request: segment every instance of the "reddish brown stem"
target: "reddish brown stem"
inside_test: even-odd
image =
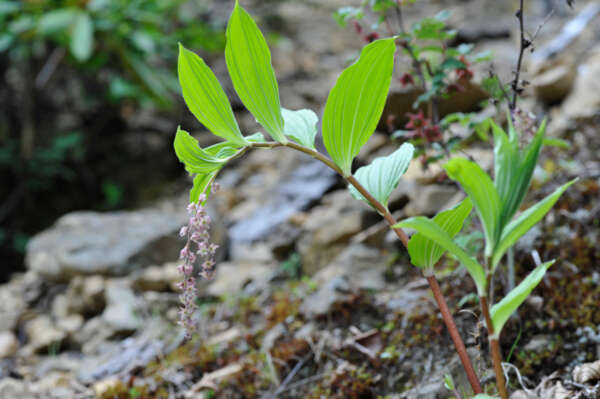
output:
[[[502,365],[502,358],[500,349],[499,340],[496,336],[490,314],[487,297],[480,297],[481,308],[485,319],[488,331],[488,339],[490,346],[494,370],[496,377],[496,382],[501,399],[507,399],[509,398],[506,386],[506,382]]]
[[[473,368],[465,346],[444,298],[436,278],[432,275],[426,277],[442,315],[442,317],[450,335],[468,378],[469,382],[472,387],[475,394],[481,393],[483,392],[477,376]]]
[[[432,274],[426,277],[442,316],[460,359],[470,384],[475,394],[483,393],[478,377],[475,372],[471,361],[467,353],[466,348],[454,321],[436,278]],[[394,226],[397,222],[386,207],[379,203],[353,176],[349,176],[345,179],[351,184],[381,213],[390,226]],[[391,227],[406,248],[408,244],[408,238],[405,232],[401,228],[397,228]]]
[[[286,146],[305,153],[322,162],[344,177],[348,183],[355,187],[384,218],[391,227],[406,248],[409,240],[405,232],[400,228],[393,227],[397,222],[388,209],[367,191],[353,175],[345,175],[335,163],[325,156],[314,150],[292,142],[282,143],[268,142],[266,143],[253,143],[250,147],[255,147],[272,148],[280,146]],[[482,393],[482,389],[464,345],[453,319],[435,276],[431,275],[426,277],[438,305],[442,314],[443,319],[447,327],[466,373],[470,384],[475,394]],[[240,151],[240,156],[244,151]]]

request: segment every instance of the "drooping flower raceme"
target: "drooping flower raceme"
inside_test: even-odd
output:
[[[213,278],[216,264],[214,258],[215,253],[218,247],[216,244],[210,242],[209,228],[211,219],[202,203],[206,200],[206,196],[202,194],[199,199],[198,203],[190,203],[187,209],[190,216],[188,224],[180,229],[180,236],[187,238],[186,244],[180,253],[180,258],[182,262],[178,267],[178,271],[182,274],[183,278],[178,287],[182,291],[180,295],[181,307],[179,311],[179,323],[185,330],[187,339],[191,338],[191,336],[195,329],[193,317],[195,311],[197,307],[195,303],[197,294],[196,280],[194,274],[194,266],[197,260],[203,260],[199,267],[199,276],[208,279]]]

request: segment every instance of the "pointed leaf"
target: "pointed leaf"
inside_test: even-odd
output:
[[[312,149],[316,151],[314,142],[317,131],[316,125],[318,121],[317,115],[311,110],[307,109],[303,109],[295,111],[282,108],[281,110],[284,121],[284,134],[289,137],[299,144]]]
[[[494,139],[494,183],[500,199],[503,204],[507,203],[509,198],[514,191],[514,186],[515,177],[520,165],[520,157],[519,153],[518,142],[516,144],[510,141],[504,130],[500,127],[490,120]]]
[[[198,141],[186,132],[178,127],[178,128],[174,142],[174,147],[176,154],[180,161],[185,164],[185,169],[190,173],[206,174],[219,169],[223,164],[227,162],[228,157],[217,157],[213,152],[218,152],[220,147],[214,147],[212,151],[208,151],[203,149],[198,145]]]
[[[247,141],[243,138],[227,97],[213,72],[198,55],[188,50],[180,44],[179,48],[178,67],[179,80],[181,85],[184,99],[189,109],[200,122],[212,133],[229,141],[242,145],[247,145]]]
[[[505,252],[522,236],[545,216],[568,187],[578,180],[574,179],[558,188],[554,192],[543,199],[520,214],[516,219],[511,222],[503,229],[501,237],[492,257],[492,270],[496,270],[495,269]]]
[[[333,160],[341,169],[346,176],[350,175],[352,160],[367,141],[373,132],[380,119],[385,103],[390,84],[393,69],[395,46],[393,38],[377,40],[363,48],[359,58],[354,64],[344,70],[337,80],[336,84],[329,94],[325,108],[322,127],[324,144]]]
[[[385,157],[379,157],[373,160],[371,164],[360,168],[355,172],[355,177],[375,199],[386,207],[390,196],[394,189],[398,186],[400,178],[406,171],[412,159],[414,151],[414,146],[409,143],[405,143],[393,153]],[[350,192],[355,199],[361,200],[371,205],[367,199],[362,196],[353,186],[348,186]]]
[[[48,35],[64,30],[70,26],[78,14],[78,9],[74,7],[70,8],[61,8],[52,10],[45,13],[41,16],[37,24],[36,29],[41,35]]]
[[[220,169],[218,169],[212,172],[204,174],[198,174],[194,177],[193,182],[193,187],[190,191],[190,203],[197,203],[201,194],[205,194],[208,198],[211,189],[212,183]]]
[[[445,252],[444,248],[421,233],[417,233],[410,238],[407,248],[411,258],[411,263],[417,267],[428,268],[433,268]],[[472,205],[471,201],[468,197],[459,204],[451,209],[438,213],[433,220],[438,226],[452,238],[461,230],[464,222],[472,210]]]
[[[444,231],[439,225],[429,218],[420,216],[407,219],[393,226],[394,227],[411,228],[439,245],[445,250],[452,254],[464,265],[476,284],[479,295],[486,295],[486,283],[485,274],[482,266],[463,249],[456,244],[447,232]]]
[[[287,142],[284,133],[284,123],[281,111],[278,86],[273,68],[272,69],[270,51],[262,34],[250,15],[241,7],[240,7],[237,0],[228,24],[226,34],[227,40],[225,54],[228,70],[235,89],[243,103],[256,119],[275,140],[283,143]]]
[[[499,234],[499,224],[501,205],[500,199],[489,175],[482,170],[476,163],[460,158],[456,158],[449,161],[445,166],[445,168],[450,178],[459,182],[464,190],[472,201],[482,222],[486,239],[486,244],[485,255],[490,257],[496,244]]]
[[[511,291],[498,303],[493,306],[491,310],[491,316],[495,335],[499,336],[502,329],[508,319],[525,300],[533,290],[537,286],[544,276],[547,270],[555,261],[553,260],[538,266],[517,286]]]
[[[84,12],[80,12],[75,19],[74,23],[71,30],[70,41],[70,50],[72,54],[78,61],[82,62],[88,60],[92,54],[94,38],[93,36],[94,32],[93,23],[88,13]]]
[[[511,194],[503,205],[503,212],[502,216],[504,223],[508,223],[518,210],[524,199],[529,187],[532,177],[541,149],[545,130],[546,120],[544,120],[540,126],[535,136],[526,149],[524,154],[519,156],[519,165],[511,183]]]

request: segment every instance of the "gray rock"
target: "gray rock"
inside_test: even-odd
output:
[[[18,342],[15,336],[12,332],[8,331],[3,331],[5,332],[0,332],[0,359],[1,359],[13,356],[16,352],[18,347]]]
[[[151,264],[161,264],[177,259],[183,241],[178,236],[178,230],[187,222],[186,201],[179,198],[165,202],[156,208],[127,212],[100,213],[92,212],[76,212],[65,215],[57,221],[55,225],[33,237],[27,246],[26,265],[30,270],[38,271],[40,275],[49,280],[66,281],[74,276],[85,275],[105,275],[118,276]],[[211,232],[211,239],[222,247],[226,247],[226,238],[220,218],[209,208],[212,219]]]
[[[339,254],[331,264],[318,272],[313,276],[313,280],[322,284],[343,276],[350,286],[347,291],[351,288],[380,290],[385,287],[384,273],[387,266],[388,260],[387,256],[382,255],[381,251],[361,244],[349,246]]]
[[[342,277],[337,277],[320,286],[318,290],[307,297],[300,306],[300,312],[309,317],[317,317],[329,314],[333,309],[334,305],[348,300],[350,296],[349,294],[345,292],[349,285]]]
[[[185,208],[180,211],[170,214],[155,210],[147,210],[131,212],[100,213],[92,212],[74,212],[60,218],[55,225],[34,237],[27,246],[26,264],[29,269],[38,271],[44,277],[53,280],[65,280],[72,276],[96,274],[121,275],[150,262],[163,262],[177,257],[177,248],[181,246],[176,233],[186,221]]]
[[[133,331],[140,327],[141,321],[138,311],[138,301],[128,281],[124,280],[114,280],[107,282],[105,293],[105,300],[107,305],[102,314],[102,318],[108,323],[115,332],[120,332],[124,333]]]
[[[179,262],[170,262],[160,266],[153,265],[145,268],[136,273],[133,277],[133,285],[137,288],[144,291],[165,291],[172,290],[181,279],[181,275],[177,269]]]
[[[296,244],[298,252],[301,256],[303,271],[309,275],[313,274],[327,265],[346,247],[349,240],[363,229],[365,222],[365,215],[369,213],[374,214],[365,204],[352,198],[348,190],[344,189],[326,195],[322,201],[322,205],[316,206],[307,213],[302,225],[304,231]]]
[[[30,390],[29,383],[23,380],[19,380],[11,378],[6,378],[1,380],[0,381],[0,399],[13,399],[17,398],[22,399],[36,399],[36,395]]]
[[[7,331],[14,330],[22,314],[26,311],[27,305],[21,291],[20,293],[16,286],[9,283],[9,284],[0,287],[0,320],[3,320],[0,324],[0,331]]]
[[[277,226],[285,222],[294,214],[307,208],[309,204],[317,200],[336,183],[337,177],[335,173],[320,162],[315,160],[309,160],[299,165],[287,176],[282,176],[281,183],[272,188],[268,201],[262,206],[255,209],[250,216],[234,224],[230,229],[230,237],[233,243],[238,242],[251,242],[264,238],[275,230]]]
[[[217,296],[224,296],[234,294],[239,294],[244,288],[247,283],[251,282],[256,286],[263,286],[267,284],[273,267],[259,263],[245,262],[238,261],[236,262],[225,262],[218,265],[215,278],[205,291],[210,295]]]
[[[24,353],[31,354],[51,350],[51,348],[62,343],[67,336],[66,332],[58,328],[56,325],[48,315],[40,315],[29,321],[25,325],[25,330],[27,337],[27,345],[23,349]]]

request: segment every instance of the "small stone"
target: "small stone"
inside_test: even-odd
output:
[[[141,272],[134,276],[133,286],[143,291],[156,291],[161,292],[170,290],[181,280],[181,276],[177,269],[179,262],[170,262],[160,266],[155,265],[144,268]]]
[[[257,286],[266,285],[269,278],[270,272],[274,269],[260,263],[230,262],[223,262],[217,266],[216,275],[214,279],[207,288],[206,291],[209,295],[216,296],[222,296],[240,293],[248,282],[252,282]]]
[[[19,380],[11,378],[5,378],[0,381],[0,399],[36,399],[37,395],[36,395],[30,390],[29,383],[23,380]]]
[[[73,314],[63,318],[58,319],[56,324],[58,328],[64,331],[69,335],[73,334],[79,330],[83,326],[84,320],[83,316],[77,314]]]
[[[523,349],[527,351],[530,351],[538,353],[543,351],[547,349],[550,344],[551,340],[551,336],[541,334],[543,335],[536,335],[527,343]]]
[[[138,301],[133,291],[130,287],[128,281],[124,280],[113,280],[107,284],[105,292],[105,300],[107,305],[102,314],[102,318],[109,324],[116,333],[131,333],[141,326],[141,321],[136,314],[138,305]]]
[[[92,388],[97,398],[98,397],[104,397],[104,395],[110,392],[117,392],[121,391],[126,392],[127,388],[125,384],[119,379],[115,377],[110,377],[108,378],[94,383]]]
[[[25,349],[30,353],[36,353],[48,350],[52,346],[61,344],[65,339],[67,334],[56,326],[52,321],[50,317],[46,315],[42,315],[36,317],[25,324],[25,329],[27,337],[27,345]]]
[[[600,360],[591,363],[587,363],[577,366],[573,371],[573,378],[576,382],[581,384],[590,382],[600,380]]]
[[[18,342],[15,336],[12,332],[8,331],[3,331],[5,332],[0,332],[0,359],[1,359],[13,356],[16,352],[18,348]]]

